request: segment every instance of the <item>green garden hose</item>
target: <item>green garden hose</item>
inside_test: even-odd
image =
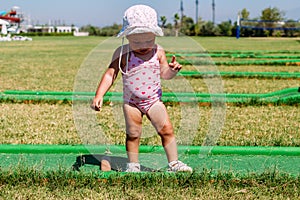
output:
[[[279,102],[288,104],[291,100],[292,103],[300,103],[300,88],[289,88],[265,94],[221,94],[199,93],[186,93],[188,92],[177,93],[167,92],[163,93],[162,100],[165,102],[213,102],[217,101],[229,103],[249,103],[253,102],[260,103],[274,103]],[[94,92],[70,92],[38,91],[29,91],[7,90],[0,94],[0,100],[18,100],[25,101],[23,100],[63,101],[78,101],[82,100],[83,101],[92,100],[95,94]],[[104,98],[104,101],[121,102],[123,101],[122,92],[107,92]]]
[[[42,144],[36,145],[24,144],[20,145],[2,144],[0,147],[0,153],[13,154],[66,154],[73,153],[77,154],[94,153],[104,153],[107,149],[107,145],[46,145]],[[267,155],[272,156],[276,155],[289,156],[300,156],[300,147],[281,147],[245,146],[211,146],[211,154],[214,155]],[[183,154],[199,154],[204,147],[200,146],[184,146],[178,145],[178,153]],[[139,149],[140,153],[153,153],[157,152],[164,153],[163,147],[159,146],[151,146],[141,145]],[[111,152],[116,153],[122,153],[126,152],[125,145],[110,145],[109,148]]]

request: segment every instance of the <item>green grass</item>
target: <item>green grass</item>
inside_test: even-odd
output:
[[[81,64],[90,51],[100,43],[105,38],[93,37],[85,38],[63,37],[45,37],[41,38],[35,36],[32,42],[17,42],[1,43],[0,51],[1,55],[0,61],[1,65],[0,74],[1,74],[0,85],[0,90],[10,89],[23,90],[47,90],[72,91],[74,82],[74,79]]]
[[[289,73],[296,72],[300,72],[299,66],[275,66],[277,67],[271,66],[245,66],[218,66],[218,70],[221,71],[240,71],[257,72],[291,72]]]
[[[223,85],[222,85],[224,94],[225,93],[268,93],[273,92],[284,89],[294,87],[299,87],[299,79],[273,79],[251,78],[222,78],[222,81]],[[188,78],[189,81],[192,86],[194,91],[198,93],[208,93],[208,87],[206,82],[202,79],[192,78]],[[213,85],[216,83],[212,83],[214,88],[215,87],[221,87],[217,85]]]
[[[34,37],[32,42],[19,42],[1,43],[0,50],[1,55],[0,60],[1,65],[0,74],[0,91],[7,90],[31,90],[72,91],[73,89],[75,78],[81,65],[90,52],[98,45],[108,38],[98,37],[79,38],[69,37]],[[238,40],[234,38],[197,37],[193,38],[200,43],[204,49],[211,50],[277,50],[296,50],[300,47],[295,39],[251,39],[245,38]],[[295,66],[219,66],[217,70],[222,71],[277,71],[299,72],[299,67]],[[233,80],[229,79],[223,79],[224,83],[229,92],[234,91],[235,88],[245,81],[246,85],[248,81]],[[297,80],[282,80],[276,87],[272,86],[268,91],[273,91],[282,88],[281,85],[295,87]],[[253,80],[258,84],[267,85],[263,80]],[[100,66],[100,62],[98,66],[104,68],[107,66]],[[115,50],[112,47],[111,51]],[[238,89],[236,92],[240,92]]]
[[[9,90],[33,90],[56,91],[72,91],[76,75],[81,65],[95,47],[109,38],[97,37],[78,38],[74,37],[34,37],[32,42],[19,42],[1,43],[0,51],[1,55],[0,60],[1,64],[0,75],[0,91]],[[77,133],[73,120],[72,108],[69,104],[53,103],[28,103],[17,103],[1,102],[1,125],[0,133],[1,143],[21,143],[36,144],[41,143],[52,144],[73,144],[80,143],[80,138]],[[297,115],[298,106],[259,106],[227,107],[227,115],[221,138],[217,144],[221,145],[254,145],[299,146],[299,115]],[[280,51],[284,50],[295,51],[300,47],[296,39],[280,38],[242,38],[238,40],[234,38],[212,37],[194,37],[193,39],[201,44],[203,48],[209,51]],[[252,78],[222,78],[222,85],[225,93],[266,93],[292,87],[299,87],[299,79],[274,79]],[[99,121],[106,134],[110,136],[115,143],[124,144],[124,130],[119,128],[113,117],[111,106],[106,106],[99,115]],[[219,66],[218,71],[280,71],[299,72],[299,68],[295,66]],[[208,131],[211,109],[207,107],[200,107],[202,120],[199,125],[198,138],[194,143],[201,144],[204,136]],[[208,92],[208,85],[202,78],[186,78],[195,92]],[[179,104],[170,104],[169,109],[176,130],[178,130],[181,117]],[[156,144],[160,141],[156,136],[143,142],[147,144]],[[113,51],[113,49],[105,49],[105,51]],[[220,87],[218,84],[211,87]],[[99,68],[107,68],[99,65]]]
[[[216,176],[207,171],[200,173],[193,173],[188,177],[182,174],[168,175],[157,173],[148,175],[140,174],[123,176],[116,174],[104,179],[100,178],[93,174],[85,174],[63,171],[42,173],[33,169],[20,169],[5,172],[0,169],[0,199],[244,199],[299,199],[299,177],[292,177],[272,171],[261,174],[251,174],[241,177],[237,177],[229,173],[223,173]],[[75,78],[81,65],[96,46],[107,39],[102,37],[34,37],[32,42],[17,42],[1,43],[0,50],[0,91],[12,90],[73,91]],[[81,139],[75,127],[72,106],[66,102],[32,102],[28,101],[23,103],[0,102],[0,144],[81,144]],[[288,146],[300,146],[299,124],[300,118],[298,106],[250,105],[228,105],[226,109],[226,118],[222,132],[217,144],[221,145]],[[234,38],[214,37],[193,37],[207,51],[278,51],[282,50],[299,51],[299,40],[288,38],[242,38],[238,40]],[[299,79],[230,78],[222,78],[224,92],[231,93],[264,93],[292,87],[299,87]],[[115,105],[105,105],[102,112],[97,114],[97,119],[105,134],[114,144],[124,144],[125,137],[123,129],[119,127],[119,123],[114,117]],[[218,71],[283,72],[300,72],[299,66],[218,66]],[[201,105],[199,109],[201,117],[193,143],[200,146],[208,130],[212,111],[210,107]],[[175,129],[179,130],[182,117],[180,104],[166,104]],[[207,92],[207,86],[202,79],[187,78],[195,91],[200,92]],[[142,144],[160,144],[160,140],[156,135],[142,140]],[[99,68],[107,68],[100,63]],[[105,51],[114,51],[110,48]]]
[[[243,38],[237,39],[233,37],[218,37],[220,38],[212,37],[193,37],[194,40],[198,42],[205,50],[212,51],[277,51],[283,50],[288,51],[299,51],[299,38]]]
[[[175,199],[254,199],[297,199],[299,196],[299,178],[271,171],[256,175],[250,174],[244,177],[236,177],[230,173],[213,175],[208,171],[190,174],[167,174],[163,173],[139,174],[128,174],[124,175],[116,173],[111,174],[106,178],[100,178],[94,174],[84,174],[65,171],[50,171],[45,173],[29,169],[20,169],[19,171],[3,172],[0,173],[0,197],[7,199]]]
[[[244,106],[240,107],[234,106],[228,106],[226,110],[226,117],[225,122],[221,136],[217,145],[244,146],[248,145],[271,146],[300,146],[300,140],[299,125],[300,117],[297,106]],[[1,112],[0,117],[1,122],[0,127],[0,141],[4,144],[10,143],[15,144],[76,144],[81,143],[79,134],[76,129],[73,119],[72,107],[67,104],[24,104],[2,103],[0,105]],[[114,144],[124,144],[125,139],[124,128],[121,128],[118,122],[114,120],[115,106],[106,105],[102,112],[98,113],[98,120],[106,136],[110,138]],[[211,111],[210,107],[203,106],[199,108],[201,118],[196,136],[194,142],[195,145],[201,145],[205,136],[209,129]],[[176,132],[180,127],[181,115],[179,115],[181,107],[175,104],[169,104],[168,110]],[[157,135],[141,140],[142,144],[155,145],[160,145],[160,139]],[[145,124],[151,126],[147,120]],[[149,134],[148,130],[143,134]]]

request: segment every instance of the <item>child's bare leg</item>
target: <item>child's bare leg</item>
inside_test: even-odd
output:
[[[165,105],[161,102],[157,102],[150,108],[147,114],[148,118],[152,121],[151,122],[160,136],[162,141],[162,144],[165,150],[167,156],[168,162],[171,162],[177,160],[178,158],[177,146],[175,137],[173,129],[173,127],[169,118]]]
[[[138,108],[125,104],[123,106],[123,110],[125,118],[126,128],[126,149],[129,163],[137,163],[139,162],[138,157],[139,149],[139,145],[142,129],[142,114]]]

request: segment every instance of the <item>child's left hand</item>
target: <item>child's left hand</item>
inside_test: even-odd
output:
[[[183,65],[181,65],[177,62],[176,61],[176,57],[177,56],[173,55],[172,60],[169,64],[169,66],[172,70],[177,71],[181,70],[182,66]]]

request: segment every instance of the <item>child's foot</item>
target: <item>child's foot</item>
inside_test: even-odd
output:
[[[111,166],[108,160],[103,159],[102,161],[101,159],[101,163],[100,167],[101,171],[111,171]]]
[[[171,172],[191,172],[193,171],[191,167],[190,167],[184,163],[180,161],[176,160],[178,161],[173,161],[169,163],[169,166],[168,171]]]
[[[127,167],[126,172],[140,172],[140,164],[138,163],[127,163]]]

